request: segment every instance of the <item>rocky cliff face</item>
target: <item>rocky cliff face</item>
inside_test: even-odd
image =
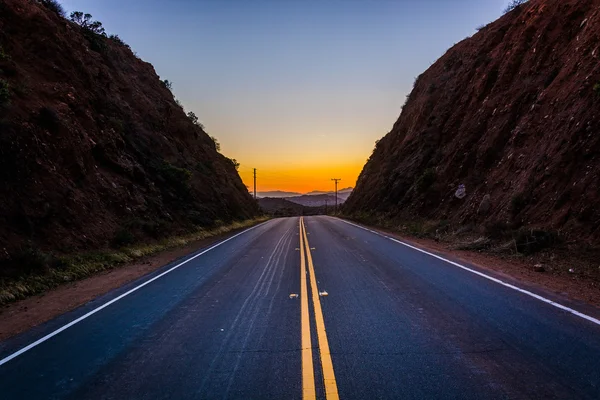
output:
[[[128,46],[117,40],[94,34],[62,18],[37,2],[28,0],[1,0],[0,8],[0,260],[9,260],[25,246],[35,246],[60,253],[102,247],[116,241],[140,240],[211,225],[218,220],[227,221],[252,217],[259,211],[240,179],[233,162],[217,152],[213,140],[196,124],[189,119],[151,65],[138,59]]]
[[[600,0],[531,0],[452,48],[419,78],[392,130],[379,142],[360,175],[357,186],[344,207],[347,213],[374,212],[389,216],[415,215],[419,217],[465,223],[504,223],[514,228],[529,227],[558,230],[565,234],[593,240],[600,238],[600,185]],[[458,199],[455,191],[464,184],[466,196]]]

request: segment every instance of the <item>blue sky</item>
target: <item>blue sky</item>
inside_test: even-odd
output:
[[[144,60],[152,63],[160,76],[173,82],[175,95],[186,107],[197,114],[209,133],[219,139],[224,154],[239,161],[242,178],[248,183],[251,167],[259,168],[259,190],[283,189],[293,190],[328,189],[331,183],[325,176],[338,175],[351,187],[377,140],[388,132],[397,118],[415,79],[450,47],[475,32],[475,27],[498,19],[509,0],[348,0],[344,1],[332,0],[217,0],[203,1],[181,0],[61,0],[66,9],[88,12],[103,23],[108,33],[117,33]]]

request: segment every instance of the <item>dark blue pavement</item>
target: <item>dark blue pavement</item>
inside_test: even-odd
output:
[[[600,326],[447,263],[331,217],[305,217],[319,290],[329,294],[320,298],[340,399],[600,399]],[[289,295],[300,293],[300,267],[298,218],[272,220],[240,235],[168,273],[10,361],[0,366],[0,399],[298,399],[302,398],[300,300]],[[0,344],[0,359],[172,267],[179,261],[35,329]],[[311,303],[314,357],[318,396],[324,399]]]

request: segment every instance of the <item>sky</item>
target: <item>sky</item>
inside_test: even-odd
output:
[[[452,46],[475,32],[475,28],[499,18],[508,0],[139,0],[60,0],[67,11],[84,11],[101,21],[109,34],[117,34],[144,60],[153,64],[159,76],[173,82],[173,92],[187,110],[196,114],[209,134],[220,140],[221,153],[240,162],[239,172],[246,185],[253,188],[252,170],[257,168],[257,191],[279,190],[303,192],[334,189],[331,178],[341,178],[340,187],[353,186],[376,141],[391,129],[416,78]]]

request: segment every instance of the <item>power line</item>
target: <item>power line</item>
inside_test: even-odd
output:
[[[331,180],[335,182],[335,202],[334,215],[337,215],[338,197],[338,182],[342,180],[341,178],[332,178]]]
[[[257,170],[256,168],[253,169],[254,179],[254,200],[256,200],[256,182],[257,174],[256,176]]]

